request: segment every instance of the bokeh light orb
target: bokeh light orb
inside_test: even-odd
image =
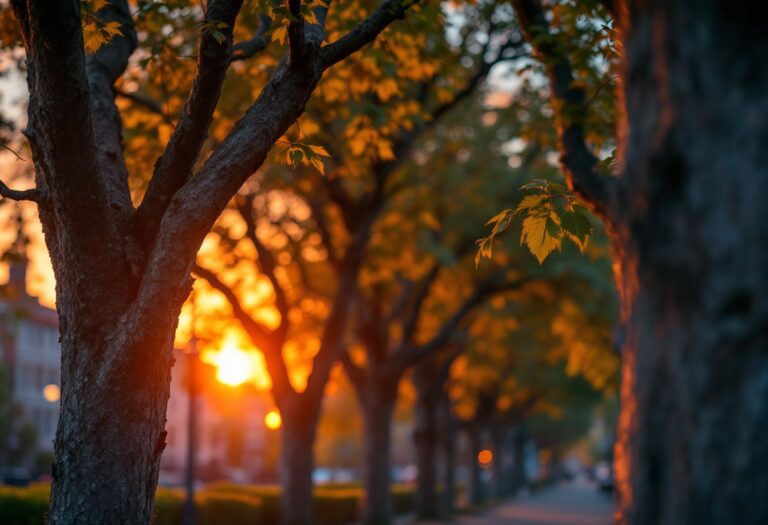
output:
[[[481,466],[486,467],[492,463],[493,459],[493,454],[489,449],[484,449],[479,452],[477,457],[478,461]]]
[[[282,419],[280,414],[277,409],[272,409],[265,415],[264,420],[265,425],[268,429],[275,430],[281,427],[282,423]]]
[[[49,384],[44,387],[42,392],[45,400],[51,403],[59,401],[60,397],[60,389],[58,385],[54,384]]]

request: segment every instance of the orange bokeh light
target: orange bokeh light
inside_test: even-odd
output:
[[[493,454],[489,449],[484,449],[479,452],[477,457],[478,461],[481,466],[486,467],[490,465],[493,460]]]
[[[281,427],[282,423],[282,419],[279,412],[275,407],[265,415],[264,420],[265,425],[268,429],[275,430]]]
[[[51,403],[59,401],[61,395],[59,386],[55,384],[49,384],[44,387],[42,392],[45,400]]]

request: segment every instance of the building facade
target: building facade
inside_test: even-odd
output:
[[[14,407],[15,427],[30,423],[36,430],[37,438],[35,447],[38,452],[52,452],[54,436],[59,414],[60,371],[60,351],[58,325],[58,318],[55,310],[42,306],[37,299],[28,293],[26,287],[27,262],[25,257],[15,256],[10,262],[8,282],[0,288],[0,363],[8,374],[11,397]]]
[[[9,263],[9,280],[0,286],[0,366],[3,370],[12,405],[9,409],[13,429],[33,426],[35,438],[29,458],[17,461],[13,452],[19,445],[15,434],[7,439],[12,443],[0,443],[0,464],[0,482],[12,472],[14,478],[24,479],[35,471],[33,458],[41,453],[52,453],[59,412],[61,351],[59,341],[58,318],[56,311],[45,307],[27,291],[26,282],[28,261],[24,255],[23,242],[17,241],[15,246],[5,257]],[[262,420],[269,407],[262,397],[237,393],[235,404],[227,402],[229,398],[215,399],[211,382],[202,384],[196,403],[197,437],[196,455],[198,479],[231,479],[237,481],[253,479],[262,466],[260,457],[264,450],[265,429]],[[189,359],[182,350],[174,350],[176,363],[173,369],[166,423],[167,445],[161,460],[161,482],[170,485],[181,484],[186,466],[189,408],[189,393],[187,381]],[[211,370],[201,370],[209,375]]]

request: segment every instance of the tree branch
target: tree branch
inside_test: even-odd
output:
[[[599,161],[586,145],[584,125],[587,109],[585,91],[574,82],[575,78],[566,49],[558,45],[549,29],[549,25],[539,0],[514,0],[513,4],[522,30],[530,44],[539,56],[548,74],[552,98],[558,124],[559,145],[561,153],[561,163],[568,184],[572,191],[585,201],[596,214],[609,222],[617,203],[619,179],[601,174],[597,168]]]
[[[2,181],[0,181],[0,196],[15,201],[33,201],[40,205],[46,204],[46,198],[44,192],[37,188],[22,190],[15,190],[10,188]]]
[[[442,265],[436,262],[425,276],[421,280],[418,284],[415,293],[407,307],[403,309],[403,317],[402,342],[412,341],[418,324],[418,320],[424,303],[429,294],[432,286],[438,275]]]
[[[300,12],[301,0],[288,0],[288,7],[292,17],[289,23],[287,30],[289,46],[289,61],[292,67],[302,67],[306,54],[305,34],[303,17]]]
[[[89,85],[84,54],[79,2],[73,0],[49,3],[36,0],[14,0],[14,9],[27,36],[25,40],[28,69],[27,80],[29,91],[28,121],[25,133],[33,153],[38,188],[45,191],[51,202],[51,212],[41,213],[49,249],[85,254],[71,260],[66,268],[54,266],[58,279],[65,278],[64,272],[75,276],[85,268],[102,268],[92,280],[72,278],[76,284],[57,300],[65,302],[71,300],[78,306],[70,312],[78,317],[80,307],[96,303],[122,282],[127,269],[123,253],[124,246],[108,199],[96,144]],[[88,318],[98,327],[100,320],[92,315]],[[66,232],[66,247],[61,239],[62,232]]]
[[[115,102],[114,82],[124,73],[130,56],[137,46],[137,37],[127,0],[112,0],[94,15],[102,23],[116,22],[120,24],[120,35],[116,35],[86,59],[86,69],[89,82],[93,123],[101,170],[109,206],[116,214],[116,218],[121,232],[128,232],[128,223],[134,210],[128,184],[128,173],[123,156],[122,131],[123,127],[121,117]]]
[[[276,333],[257,321],[246,312],[234,291],[222,281],[218,277],[215,273],[195,263],[193,270],[194,274],[208,282],[210,286],[220,292],[228,301],[235,317],[249,336],[254,345],[262,352],[273,384],[273,391],[276,399],[282,399],[294,392],[290,382],[286,363],[282,354],[282,349],[285,342],[285,335]]]
[[[230,61],[244,60],[252,57],[267,48],[269,41],[265,36],[271,26],[272,22],[269,16],[265,15],[261,15],[259,29],[253,37],[247,40],[234,44],[231,49],[230,57]]]
[[[457,310],[446,320],[436,334],[428,341],[418,346],[413,346],[407,341],[397,350],[391,362],[391,368],[395,370],[404,370],[441,348],[448,343],[463,320],[490,295],[501,292],[519,288],[531,280],[527,278],[522,278],[509,282],[502,282],[505,271],[500,271],[478,283],[471,294],[467,297]]]
[[[353,363],[347,350],[341,355],[340,359],[346,374],[352,384],[357,391],[362,391],[365,384],[365,370]]]
[[[162,117],[167,123],[175,128],[175,124],[172,119],[171,116],[166,113],[158,101],[150,97],[136,91],[132,92],[127,92],[120,89],[115,89],[116,94],[133,102],[143,107],[149,111]]]
[[[185,108],[164,152],[156,162],[154,172],[144,197],[134,217],[137,236],[146,246],[150,246],[156,235],[163,214],[174,195],[190,177],[208,132],[221,92],[221,87],[230,62],[230,49],[234,24],[244,0],[211,0],[206,10],[199,48],[197,70]],[[226,40],[222,41],[216,34],[223,34]]]
[[[186,174],[181,177],[164,177],[165,182],[153,181],[160,188],[148,192],[145,201],[156,203],[150,206],[143,202],[136,214],[144,212],[145,221],[137,221],[145,227],[145,231],[157,233],[136,300],[140,304],[164,305],[178,299],[172,294],[158,292],[168,288],[168,283],[174,283],[182,293],[196,253],[206,234],[228,202],[250,175],[260,167],[274,144],[302,113],[309,98],[324,71],[320,60],[313,60],[309,67],[298,70],[289,67],[285,58],[277,66],[255,102],[224,139],[214,150],[194,177],[188,178]],[[320,26],[309,25],[307,40],[315,43]],[[328,370],[338,356],[334,349],[332,362],[323,368]],[[355,46],[343,46],[342,50],[356,50]],[[338,329],[344,325],[337,321]]]
[[[404,17],[406,11],[421,0],[385,0],[380,6],[363,21],[358,24],[353,30],[339,39],[321,49],[321,59],[323,68],[328,68],[347,57],[375,39],[393,21]]]
[[[257,251],[260,270],[266,275],[270,282],[275,296],[275,305],[281,317],[280,325],[278,331],[282,333],[284,337],[288,327],[288,320],[289,306],[285,292],[277,277],[276,272],[277,264],[270,250],[261,242],[256,232],[256,224],[253,217],[253,196],[248,197],[238,197],[236,200],[237,209],[246,224],[246,235]]]

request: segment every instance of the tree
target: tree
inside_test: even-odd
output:
[[[284,152],[264,175],[255,180],[250,202],[240,205],[238,213],[246,225],[245,235],[258,259],[258,267],[269,279],[281,321],[275,329],[264,328],[241,306],[238,292],[204,267],[196,270],[228,298],[236,315],[256,346],[266,354],[277,405],[288,411],[286,397],[306,408],[285,414],[284,440],[293,434],[291,420],[310,428],[296,447],[286,447],[285,469],[301,480],[303,493],[309,496],[311,467],[293,468],[294,449],[302,451],[304,465],[311,465],[311,452],[324,389],[340,346],[350,343],[344,335],[351,295],[358,304],[372,279],[396,280],[399,262],[384,262],[389,267],[381,273],[376,253],[389,250],[387,240],[374,242],[384,223],[395,217],[404,217],[403,202],[413,202],[412,186],[418,186],[418,176],[413,170],[406,178],[401,171],[422,138],[479,86],[494,64],[514,58],[516,42],[498,38],[505,19],[491,2],[469,10],[460,45],[448,46],[442,25],[418,33],[418,42],[411,36],[362,53],[358,61],[331,72],[318,86],[320,104],[310,104],[307,115],[284,141]],[[320,320],[321,344],[312,361],[312,373],[306,390],[299,392],[289,384],[282,349],[296,330],[290,321],[290,309],[298,309],[306,294],[328,305],[331,313]],[[287,246],[271,246],[258,236],[253,203],[273,191],[292,204],[278,221],[287,232],[289,223],[296,239],[287,236]],[[382,507],[389,520],[389,459],[373,452],[389,449],[372,443],[368,478],[377,484],[368,493],[366,512],[377,514]],[[430,215],[419,208],[417,220],[403,236],[407,243],[421,242]],[[407,365],[405,359],[387,393],[390,411],[394,403],[397,384]],[[389,442],[389,418],[383,428],[370,428],[369,437]],[[384,73],[401,62],[409,65],[403,78],[390,78]],[[368,78],[359,79],[359,69],[373,71],[374,93],[357,84],[369,84]],[[399,308],[418,290],[424,288],[414,282],[404,292]],[[224,249],[231,254],[238,236],[227,234]],[[478,231],[477,226],[462,251],[469,260],[472,242]],[[472,60],[473,68],[456,67],[460,59]],[[277,165],[285,157],[293,169],[292,173]],[[414,44],[425,50],[414,58]],[[430,240],[430,249],[440,249],[439,243]],[[281,251],[290,263],[279,264]],[[290,209],[306,210],[301,218]],[[318,256],[305,261],[307,250]],[[486,291],[471,298],[474,304]],[[405,313],[393,308],[393,317]],[[300,512],[293,503],[291,512]]]
[[[768,504],[762,494],[767,483],[768,446],[764,437],[768,412],[765,402],[768,368],[766,360],[765,300],[758,292],[765,288],[765,249],[752,241],[766,237],[765,208],[762,197],[768,178],[764,154],[759,145],[765,142],[767,131],[748,116],[765,113],[768,76],[762,62],[767,47],[755,21],[758,13],[746,3],[605,1],[606,9],[589,15],[593,20],[616,19],[620,27],[609,34],[622,51],[615,61],[620,72],[617,177],[604,174],[600,158],[589,139],[589,104],[580,57],[593,51],[591,45],[567,45],[571,16],[550,17],[538,0],[515,0],[514,5],[519,22],[546,74],[557,124],[562,167],[570,189],[605,222],[613,245],[616,283],[621,297],[620,342],[622,359],[621,407],[615,465],[619,495],[619,524],[760,523],[768,521]],[[573,6],[561,5],[556,14],[573,13]]]
[[[50,515],[50,523],[149,523],[161,454],[165,444],[164,423],[172,361],[171,345],[179,311],[191,287],[190,271],[199,245],[221,211],[245,180],[262,164],[272,146],[298,118],[323,72],[377,37],[394,20],[402,17],[413,2],[385,1],[364,20],[324,46],[324,23],[335,11],[324,3],[288,2],[283,18],[288,50],[241,118],[206,158],[198,162],[233,54],[245,50],[232,44],[235,22],[243,2],[236,0],[212,0],[204,8],[178,9],[172,5],[167,10],[201,19],[196,69],[188,99],[137,207],[131,199],[121,141],[121,117],[114,100],[113,84],[123,74],[140,37],[126,1],[80,3],[72,0],[51,5],[33,1],[14,0],[12,4],[27,58],[29,105],[26,131],[35,164],[36,188],[19,191],[0,186],[3,197],[36,201],[56,276],[62,350],[62,411],[57,432]],[[141,12],[143,19],[152,18],[154,3]]]

